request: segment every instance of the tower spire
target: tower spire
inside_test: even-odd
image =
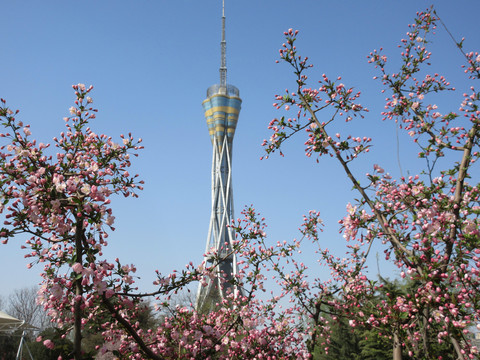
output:
[[[226,50],[225,29],[225,0],[222,0],[222,29],[221,50],[221,55],[220,76],[220,84],[222,87],[226,87],[227,82],[226,81],[227,70],[226,63]]]

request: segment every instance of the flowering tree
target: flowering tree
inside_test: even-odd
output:
[[[332,268],[333,282],[307,284],[296,296],[298,309],[309,315],[313,324],[310,332],[313,340],[323,332],[328,332],[322,315],[324,311],[348,317],[351,327],[358,325],[374,327],[392,339],[395,359],[400,359],[404,351],[413,358],[433,358],[431,342],[448,343],[458,359],[475,358],[478,351],[469,341],[470,327],[480,320],[479,273],[480,269],[479,228],[479,200],[480,184],[467,181],[478,157],[480,121],[479,94],[472,85],[480,76],[480,54],[463,52],[462,42],[455,44],[465,57],[464,73],[473,83],[457,111],[440,112],[434,101],[438,93],[455,90],[443,76],[427,73],[431,54],[427,51],[428,38],[441,21],[432,9],[418,14],[401,46],[401,70],[393,73],[387,72],[387,57],[380,51],[371,52],[369,60],[381,72],[379,77],[389,95],[383,119],[397,121],[420,148],[419,156],[427,161],[423,174],[395,180],[377,164],[364,182],[351,171],[350,163],[368,152],[372,138],[340,134],[335,128],[341,119],[348,122],[364,117],[367,109],[358,102],[360,95],[340,82],[341,78],[332,80],[323,74],[319,89],[307,86],[308,59],[297,54],[295,43],[298,32],[291,29],[285,33],[286,42],[280,51],[281,59],[293,67],[296,80],[296,90],[276,97],[278,109],[296,110],[294,117],[274,119],[270,124],[274,135],[265,143],[267,154],[279,149],[288,138],[304,130],[307,134],[306,155],[328,155],[338,161],[360,196],[358,204],[347,204],[347,214],[341,222],[343,234],[350,247],[348,262],[343,262],[322,249],[322,261]],[[371,299],[383,285],[365,276],[364,267],[373,242],[381,242],[384,246],[386,260],[392,260],[406,278],[414,284],[407,292],[386,292],[386,298],[376,305]],[[434,166],[440,158],[451,165],[437,172]],[[304,296],[313,288],[319,289],[316,295]],[[310,232],[312,221],[307,221],[305,231]],[[311,236],[317,240],[316,229]]]
[[[81,329],[90,319],[95,317],[99,301],[108,302],[113,293],[108,275],[130,271],[128,267],[115,269],[114,265],[98,261],[108,236],[107,229],[113,229],[114,218],[109,207],[111,194],[136,195],[134,190],[142,188],[135,176],[131,176],[126,169],[130,166],[130,153],[141,148],[131,137],[122,137],[121,144],[114,143],[110,137],[95,134],[88,126],[88,122],[95,118],[96,110],[91,107],[92,100],[88,95],[92,89],[80,84],[73,86],[76,95],[75,105],[70,108],[70,117],[65,118],[66,128],[54,142],[58,152],[55,156],[48,153],[49,144],[39,143],[31,139],[30,127],[15,118],[18,112],[14,112],[7,107],[5,100],[1,99],[0,116],[5,132],[0,134],[8,143],[1,146],[0,163],[0,196],[2,200],[1,211],[5,213],[6,220],[0,234],[4,243],[14,236],[23,233],[30,236],[23,247],[31,250],[26,256],[33,259],[31,264],[44,263],[43,282],[41,301],[58,324],[72,323],[74,329],[75,359],[81,359]],[[117,287],[129,283],[129,277],[125,276]],[[53,346],[50,340],[45,340],[45,346]]]

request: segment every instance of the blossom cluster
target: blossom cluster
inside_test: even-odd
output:
[[[328,154],[339,162],[361,197],[357,204],[347,204],[347,214],[340,222],[342,234],[347,241],[347,258],[337,258],[326,249],[319,248],[320,262],[331,269],[331,278],[323,283],[316,281],[306,284],[304,288],[318,288],[319,292],[303,297],[299,295],[296,310],[309,316],[312,324],[310,334],[324,339],[322,345],[328,348],[328,334],[322,334],[322,310],[336,318],[347,318],[350,325],[374,328],[393,341],[393,347],[415,358],[431,356],[430,338],[434,337],[440,344],[447,343],[460,359],[474,358],[478,351],[469,341],[472,326],[480,321],[479,274],[479,216],[480,187],[467,181],[478,157],[480,113],[478,109],[479,96],[473,85],[463,98],[458,111],[442,111],[435,101],[436,93],[455,90],[443,75],[427,72],[432,56],[427,47],[440,19],[433,9],[418,14],[401,45],[401,71],[392,73],[387,72],[387,58],[382,49],[371,52],[367,59],[379,69],[384,91],[389,93],[383,113],[384,120],[395,120],[420,148],[419,157],[427,159],[425,174],[395,180],[378,165],[374,165],[374,172],[366,175],[367,182],[362,186],[348,164],[361,154],[368,152],[372,138],[352,135],[343,136],[335,128],[339,120],[351,121],[356,115],[364,116],[365,108],[356,102],[360,93],[354,94],[352,89],[323,75],[318,89],[308,88],[306,71],[311,67],[305,58],[298,54],[295,42],[298,32],[290,29],[285,34],[287,40],[280,51],[280,58],[293,68],[297,90],[276,96],[274,106],[287,112],[295,112],[296,117],[273,119],[269,126],[273,133],[264,143],[267,155],[280,148],[282,143],[302,130],[307,130],[306,156]],[[393,281],[369,279],[365,274],[366,261],[374,241],[383,245],[386,260],[394,262],[406,284],[401,290]],[[478,52],[463,52],[461,44],[456,44],[466,59],[465,71],[472,80],[479,79]],[[435,172],[435,165],[440,157],[454,165]],[[304,234],[310,234],[311,221],[306,221]],[[304,271],[299,271],[295,278],[305,281]],[[312,239],[318,241],[317,234]]]

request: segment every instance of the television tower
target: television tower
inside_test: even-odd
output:
[[[212,205],[210,222],[206,246],[205,261],[206,266],[213,265],[210,253],[214,250],[222,260],[216,268],[213,276],[206,279],[207,286],[199,285],[196,302],[196,310],[204,312],[214,309],[216,303],[222,300],[229,293],[240,291],[229,282],[237,273],[236,256],[232,251],[235,234],[232,228],[228,226],[232,223],[233,215],[232,168],[232,150],[233,140],[242,102],[238,88],[227,83],[225,24],[225,7],[224,0],[222,0],[222,22],[221,47],[220,83],[210,86],[207,91],[207,99],[202,103],[213,148],[212,167]]]

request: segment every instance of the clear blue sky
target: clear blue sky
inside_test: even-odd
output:
[[[139,199],[114,198],[113,206],[117,230],[111,234],[107,256],[138,265],[141,289],[149,289],[156,268],[165,274],[191,261],[200,262],[204,251],[210,214],[211,146],[201,105],[209,86],[218,82],[221,0],[93,1],[49,1],[23,0],[3,2],[0,26],[0,97],[5,98],[9,106],[21,110],[19,117],[32,126],[33,136],[46,143],[63,130],[63,121],[73,100],[72,83],[94,84],[93,103],[100,111],[92,129],[113,136],[130,132],[144,139],[145,148],[133,167],[147,183]],[[355,168],[360,176],[372,170],[372,163],[380,164],[393,174],[398,175],[395,125],[380,121],[384,96],[380,92],[380,83],[372,80],[376,70],[365,59],[370,51],[383,46],[392,58],[398,55],[397,45],[417,11],[426,9],[431,3],[421,0],[397,1],[226,0],[228,82],[239,88],[243,103],[234,143],[234,195],[236,216],[246,204],[253,204],[267,218],[269,239],[273,242],[297,237],[303,214],[312,209],[319,210],[328,225],[321,242],[341,255],[344,243],[338,232],[338,220],[344,216],[346,203],[355,197],[338,166],[328,158],[317,164],[303,155],[304,137],[299,137],[285,147],[285,159],[275,155],[268,160],[258,160],[263,154],[262,141],[270,136],[267,125],[271,118],[282,115],[272,107],[274,95],[294,86],[293,77],[286,65],[275,64],[285,29],[300,29],[298,47],[316,65],[311,75],[312,81],[324,72],[332,78],[342,74],[344,83],[362,91],[362,103],[371,110],[367,118],[352,125],[354,134],[374,137],[374,151]],[[435,1],[439,13],[456,37],[466,36],[465,49],[480,50],[478,23],[480,1]],[[13,289],[38,283],[41,266],[27,271],[20,240],[12,239],[8,245],[0,246],[1,295],[8,295]],[[439,28],[439,35],[434,41],[433,64],[459,88],[463,86],[459,64],[462,59],[443,30]],[[400,137],[400,159],[404,173],[419,171],[405,137]],[[307,248],[304,254],[307,263],[313,260],[313,248]],[[458,106],[446,100],[439,105],[456,110]]]

